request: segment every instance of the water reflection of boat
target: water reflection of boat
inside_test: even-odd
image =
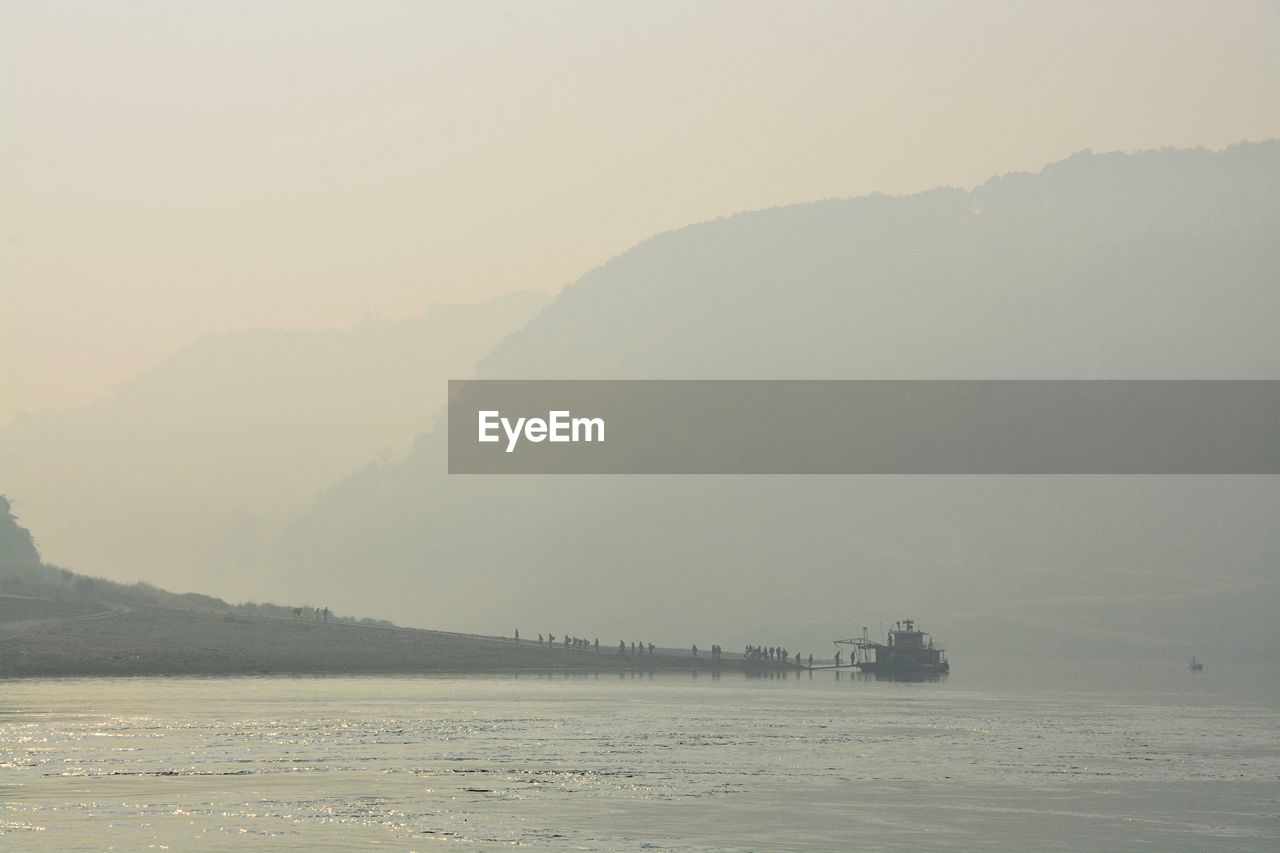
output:
[[[841,670],[850,669],[848,666],[839,668],[829,667],[836,670],[835,677],[838,682],[845,676],[855,683],[866,682],[916,683],[939,682],[947,673],[907,672],[865,672],[852,669],[846,673]]]
[[[877,671],[867,673],[867,677],[871,678],[878,682],[914,683],[933,682],[940,681],[942,677],[946,675],[946,671],[934,672],[910,671]]]
[[[838,645],[852,645],[850,664],[866,672],[896,676],[938,676],[949,672],[949,663],[944,649],[937,647],[927,633],[919,630],[913,620],[908,619],[896,623],[883,643],[871,640],[865,627],[861,637],[834,641]]]
[[[1195,657],[1193,656],[1190,663],[1190,670],[1193,672],[1198,672],[1203,670],[1203,664],[1197,661]]]

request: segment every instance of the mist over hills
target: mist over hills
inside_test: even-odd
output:
[[[448,477],[442,428],[422,436],[403,462],[357,472],[332,490],[282,538],[271,583],[285,590],[305,584],[348,609],[376,612],[404,622],[481,630],[548,630],[702,643],[781,642],[795,649],[909,615],[971,654],[1150,657],[1241,653],[1222,636],[1227,619],[1276,626],[1277,484],[1264,477],[847,477]],[[941,189],[911,197],[834,200],[732,216],[657,236],[582,277],[482,361],[478,375],[489,378],[1275,378],[1280,356],[1273,320],[1279,315],[1280,141],[1227,148],[1077,155],[1039,172],[999,177],[972,191]]]
[[[481,305],[435,305],[421,319],[370,322],[340,331],[260,331],[217,335],[197,341],[92,406],[22,416],[0,434],[0,469],[4,487],[29,525],[38,531],[51,561],[131,582],[140,580],[242,600],[261,600],[258,580],[280,528],[307,509],[333,482],[362,467],[382,464],[410,447],[415,434],[429,427],[443,402],[446,379],[470,375],[475,365],[503,337],[529,320],[548,300],[548,294],[525,291]]]

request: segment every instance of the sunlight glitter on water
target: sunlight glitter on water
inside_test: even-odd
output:
[[[1240,696],[1228,702],[1165,701],[1162,694],[1109,695],[965,687],[962,681],[917,686],[819,675],[780,683],[740,678],[341,678],[80,680],[7,682],[1,718],[5,846],[93,850],[102,846],[355,846],[376,842],[406,848],[444,841],[594,849],[835,849],[851,845],[885,849],[1124,849],[1139,843],[1163,849],[1271,849],[1277,844],[1275,714],[1265,705]]]

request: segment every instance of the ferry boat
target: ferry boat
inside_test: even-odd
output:
[[[1197,661],[1197,660],[1194,656],[1191,658],[1190,669],[1193,672],[1199,672],[1203,670],[1203,663]]]
[[[861,637],[834,641],[838,645],[848,645],[853,647],[850,653],[850,664],[866,672],[911,675],[940,675],[949,672],[949,663],[944,649],[935,646],[928,633],[919,630],[914,620],[907,619],[896,623],[884,642],[870,640],[866,626]]]

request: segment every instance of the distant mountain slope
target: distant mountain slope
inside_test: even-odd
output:
[[[797,647],[882,619],[916,615],[943,635],[1006,652],[1071,655],[1118,649],[1120,654],[1182,654],[1240,613],[1276,623],[1276,486],[1266,478],[474,478],[446,476],[443,431],[438,428],[400,464],[358,472],[331,492],[283,538],[276,585],[314,584],[349,607],[376,608],[408,623],[465,626],[570,622],[606,636],[653,625],[727,644],[775,639]],[[1033,174],[1007,175],[971,191],[942,189],[911,197],[835,200],[733,216],[659,235],[582,277],[481,363],[481,376],[511,378],[1274,378],[1280,371],[1279,313],[1280,141],[1226,149],[1078,155]]]
[[[1034,174],[1007,174],[973,190],[940,189],[908,197],[868,196],[745,213],[655,236],[568,286],[533,322],[504,341],[482,364],[481,376],[545,378],[909,378],[930,377],[1068,378],[1272,376],[1280,353],[1271,328],[1280,308],[1274,274],[1280,263],[1280,244],[1271,238],[1280,222],[1280,141],[1235,146],[1225,151],[1165,150],[1129,155],[1080,153]]]
[[[40,531],[49,558],[114,578],[149,578],[178,588],[205,589],[232,598],[255,598],[264,555],[283,524],[300,514],[329,486],[353,471],[405,451],[417,433],[429,429],[444,400],[446,379],[470,375],[476,362],[503,337],[529,320],[549,297],[540,293],[519,293],[482,305],[434,305],[423,319],[369,323],[340,331],[265,331],[220,335],[201,339],[93,406],[24,416],[0,433],[0,485],[17,503],[24,518]],[[289,599],[305,598],[305,590],[286,590]]]

